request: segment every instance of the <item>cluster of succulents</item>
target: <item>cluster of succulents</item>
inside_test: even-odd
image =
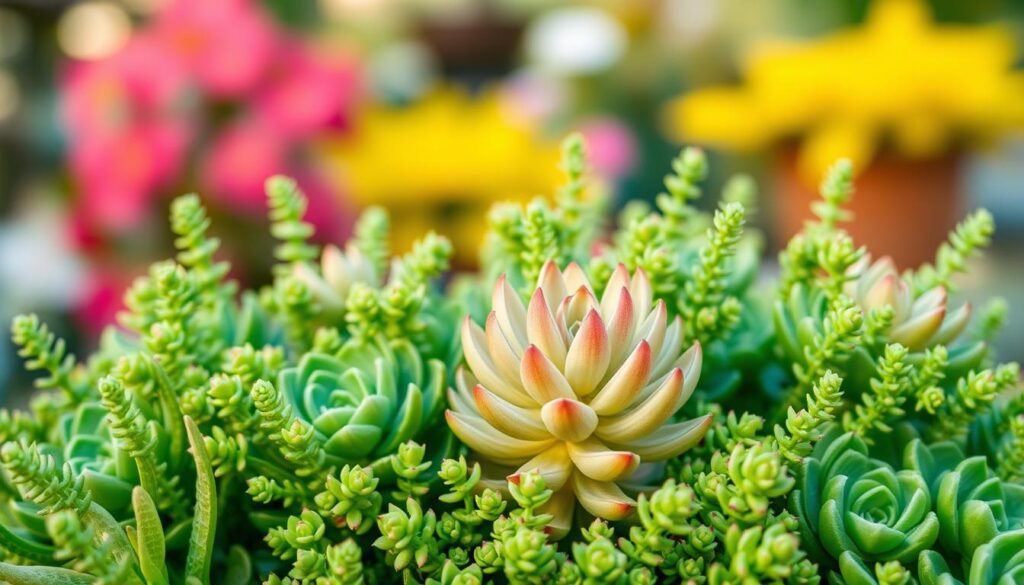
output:
[[[981,211],[959,225],[932,265],[900,274],[885,258],[872,262],[841,227],[852,191],[850,166],[839,162],[825,179],[813,222],[781,253],[778,281],[758,283],[761,237],[743,226],[757,199],[750,179],[730,180],[714,214],[695,207],[707,169],[701,151],[683,150],[653,208],[630,204],[612,231],[603,220],[604,200],[588,191],[583,143],[572,137],[564,149],[565,186],[550,199],[494,208],[481,273],[444,278],[453,249],[446,239],[429,233],[402,256],[391,259],[386,212],[367,209],[345,247],[319,246],[303,216],[307,200],[287,178],[267,182],[272,235],[280,241],[272,284],[241,293],[216,255],[218,244],[198,197],[181,196],[170,209],[178,256],[155,267],[126,293],[126,312],[88,360],[80,361],[34,316],[19,317],[11,329],[28,368],[42,372],[30,413],[0,411],[0,581],[14,584],[165,583],[209,584],[510,583],[874,584],[977,585],[1018,582],[1024,573],[1024,398],[1017,364],[999,364],[990,348],[1006,307],[950,308],[955,278],[991,237],[993,218]]]

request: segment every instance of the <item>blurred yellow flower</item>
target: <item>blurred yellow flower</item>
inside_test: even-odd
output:
[[[433,227],[452,240],[463,264],[476,262],[486,225],[481,219],[494,201],[523,201],[540,194],[551,194],[562,179],[558,166],[558,144],[543,137],[535,122],[498,91],[491,90],[474,97],[452,87],[434,92],[410,106],[374,105],[355,117],[357,126],[352,134],[320,143],[316,149],[334,182],[358,205],[378,204],[388,207],[392,217],[392,231],[397,253],[406,250],[414,240]]]
[[[669,105],[667,115],[670,132],[677,140],[707,143],[737,150],[757,150],[785,140],[799,140],[799,168],[806,177],[817,180],[831,162],[842,156],[852,158],[857,169],[864,169],[883,147],[910,158],[930,157],[948,150],[966,138],[989,138],[1010,127],[1024,127],[1024,75],[1014,70],[1015,48],[1010,33],[996,25],[972,27],[934,24],[924,2],[917,0],[876,0],[864,26],[808,43],[775,43],[757,48],[746,66],[746,84],[737,88],[709,88],[678,98]]]

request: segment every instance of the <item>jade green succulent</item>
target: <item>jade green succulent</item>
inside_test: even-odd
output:
[[[965,458],[960,449],[950,442],[926,446],[919,439],[907,446],[904,459],[906,467],[919,471],[929,484],[940,528],[939,541],[944,550],[962,557],[965,561],[971,559],[976,549],[1003,532],[1024,528],[1024,485],[1004,481],[994,473],[984,456]]]
[[[987,543],[978,547],[970,561],[969,568],[963,575],[951,570],[941,554],[929,550],[921,556],[918,572],[920,585],[998,585],[1021,582],[1024,578],[1024,530],[1019,529],[1000,534]]]
[[[434,359],[425,361],[409,341],[378,338],[371,342],[351,341],[339,349],[335,355],[309,352],[293,367],[281,369],[276,387],[294,408],[294,414],[311,425],[326,454],[328,464],[358,463],[370,465],[378,476],[390,474],[389,456],[408,440],[423,437],[436,423],[443,408],[447,369],[441,361]],[[446,454],[444,433],[438,433],[436,437],[440,455]]]
[[[852,434],[832,432],[801,465],[800,481],[790,496],[790,511],[799,519],[800,531],[805,546],[820,560],[837,559],[845,552],[852,552],[865,562],[888,561],[913,561],[921,551],[933,546],[939,535],[939,521],[933,509],[928,484],[919,472],[912,470],[896,470],[887,464],[871,458],[864,442]]]

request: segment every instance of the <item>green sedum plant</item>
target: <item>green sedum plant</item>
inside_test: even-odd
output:
[[[552,198],[495,207],[479,273],[446,279],[451,244],[433,232],[393,257],[386,211],[366,209],[348,242],[320,243],[304,216],[308,202],[293,181],[279,176],[266,182],[270,232],[279,242],[271,283],[246,291],[230,280],[209,219],[197,195],[179,197],[170,207],[176,256],[154,266],[125,292],[125,310],[84,361],[34,315],[16,318],[11,334],[40,388],[28,412],[0,411],[0,582],[22,584],[348,585],[382,583],[596,585],[600,584],[977,585],[1016,582],[1022,578],[1024,401],[1018,365],[998,362],[990,347],[1008,308],[995,300],[977,312],[955,300],[956,281],[992,237],[994,218],[980,210],[960,224],[931,264],[901,273],[884,257],[875,261],[843,228],[853,187],[851,166],[840,161],[824,179],[814,219],[780,254],[777,280],[757,279],[763,238],[746,224],[756,211],[756,192],[749,177],[729,180],[711,214],[698,208],[709,166],[701,150],[687,148],[675,159],[653,206],[633,201],[610,229],[603,200],[588,184],[585,144],[572,136],[564,147],[565,184]]]

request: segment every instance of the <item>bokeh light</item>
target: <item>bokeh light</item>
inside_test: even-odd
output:
[[[58,22],[57,35],[60,47],[70,57],[86,60],[97,60],[112,55],[126,44],[131,35],[131,20],[126,11],[119,5],[113,2],[97,0],[76,5],[68,9]]]
[[[17,111],[21,101],[20,90],[16,77],[10,72],[4,69],[0,68],[0,122],[3,122],[13,116]]]

